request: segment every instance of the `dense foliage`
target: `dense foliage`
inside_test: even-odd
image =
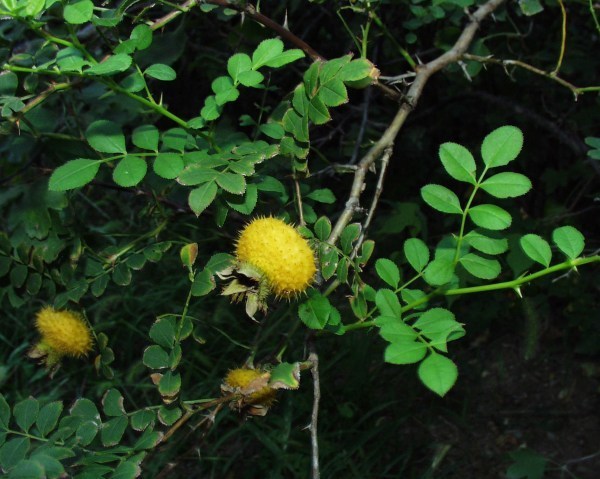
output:
[[[508,337],[522,345],[522,362],[537,356],[546,320],[558,323],[567,348],[591,361],[600,354],[598,311],[598,213],[600,72],[598,6],[591,1],[366,0],[259,2],[217,0],[174,2],[63,0],[1,0],[0,183],[0,295],[5,325],[0,334],[0,469],[13,478],[253,477],[431,477],[449,451],[430,437],[417,444],[398,432],[414,413],[433,423],[445,408],[453,408],[479,378],[460,376],[468,350],[483,350],[489,337]],[[496,458],[510,477],[540,477],[553,467],[544,456],[515,444],[508,458]],[[468,477],[465,457],[451,460],[442,477]],[[563,463],[560,471],[578,477]]]

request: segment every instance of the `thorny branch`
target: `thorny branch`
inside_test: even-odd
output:
[[[535,111],[513,101],[482,91],[472,91],[460,95],[455,98],[467,99],[472,98],[489,103],[495,106],[512,112],[520,118],[524,118],[534,123],[539,127],[547,131],[560,143],[567,147],[576,155],[582,157],[586,157],[587,147],[583,140],[561,125],[549,120]],[[597,175],[600,175],[600,164],[587,156],[585,163],[595,170]]]
[[[218,403],[215,408],[202,418],[199,422],[192,426],[190,426],[190,430],[187,432],[186,437],[202,426],[204,426],[204,431],[200,438],[193,441],[187,441],[192,443],[191,447],[182,453],[174,460],[169,462],[155,477],[155,479],[160,479],[172,477],[175,470],[183,462],[184,458],[188,457],[199,449],[199,445],[203,441],[211,427],[214,425],[216,416],[220,411],[225,401]],[[166,435],[161,441],[161,443],[166,442]],[[160,451],[160,449],[155,449],[155,451]]]
[[[505,0],[490,0],[478,8],[470,17],[470,21],[464,29],[457,41],[451,49],[430,62],[417,67],[417,73],[411,86],[406,96],[406,100],[400,107],[391,123],[381,137],[358,163],[350,193],[344,209],[337,221],[327,242],[333,244],[337,241],[343,230],[350,221],[360,205],[359,200],[366,184],[366,175],[373,163],[380,158],[386,149],[392,146],[407,117],[416,106],[426,84],[431,76],[447,66],[460,60],[470,45],[481,22],[500,6]]]
[[[466,60],[476,61],[482,63],[489,63],[502,65],[508,73],[507,68],[509,66],[513,66],[521,68],[554,81],[567,88],[571,91],[576,99],[582,93],[596,91],[600,91],[600,86],[578,87],[564,79],[559,77],[553,72],[548,72],[521,61],[509,59],[504,60],[495,58],[491,56],[480,56],[464,53],[461,57]]]
[[[383,185],[388,165],[393,149],[393,143],[387,147],[381,157],[381,165],[379,170],[379,174],[376,187],[370,207],[361,229],[361,232],[353,250],[351,257],[353,258],[357,255],[360,248],[366,237],[367,231],[370,225],[377,207],[379,199],[383,191]]]
[[[153,22],[150,26],[151,30],[156,30],[161,28],[171,21],[173,20],[183,13],[186,13],[199,3],[200,0],[188,0],[178,7],[180,8],[172,11]]]
[[[299,181],[295,175],[293,179],[295,189],[295,193],[298,211],[299,219],[299,223],[301,227],[307,225],[304,219],[303,208],[302,198]]]
[[[64,82],[60,83],[51,83],[48,88],[29,100],[23,108],[8,118],[8,121],[18,126],[19,122],[23,118],[25,114],[42,103],[54,93],[66,90],[74,86],[75,82]]]
[[[263,14],[257,11],[255,6],[249,3],[243,4],[233,3],[227,0],[207,0],[206,3],[217,5],[235,10],[246,15],[254,20],[270,29],[286,40],[302,49],[313,61],[325,61],[325,58],[309,45],[286,28]]]
[[[349,164],[354,164],[358,161],[360,148],[364,137],[364,135],[368,121],[368,115],[370,107],[370,103],[372,88],[366,88],[364,96],[364,101],[362,107],[362,117],[359,131],[356,140],[355,145],[351,159],[350,158]]]
[[[592,168],[600,176],[600,164],[589,157],[585,157],[588,150],[585,142],[561,123],[549,119],[515,100],[478,90],[468,90],[439,102],[432,106],[420,111],[412,116],[412,122],[420,122],[434,114],[439,113],[440,109],[448,106],[457,102],[473,101],[489,103],[497,108],[506,110],[520,119],[529,121],[544,130],[551,134],[554,139],[572,151],[575,156],[585,158],[584,162]]]
[[[311,464],[311,475],[312,479],[320,479],[319,457],[318,438],[318,420],[320,396],[319,360],[315,345],[315,337],[313,336],[308,340],[309,352],[308,360],[311,364],[311,369],[313,380],[313,406],[309,428],[311,437],[311,455],[312,459]]]
[[[216,416],[226,402],[230,401],[236,395],[232,393],[198,405],[189,405],[184,415],[171,426],[161,437],[159,444],[165,445],[171,437],[187,423],[195,414],[208,409],[212,409],[200,422],[191,428],[192,431],[196,429],[201,425],[206,425],[207,429],[214,424]],[[157,478],[168,477],[177,466],[178,461],[167,464],[163,470],[156,476]],[[149,459],[156,454],[160,453],[161,449],[156,448],[144,459],[147,464]],[[192,450],[198,445],[194,444]]]
[[[379,199],[383,191],[383,185],[387,168],[389,164],[389,160],[393,151],[393,144],[390,144],[385,150],[381,158],[381,165],[376,187],[370,207],[362,226],[360,234],[349,258],[353,259],[356,257],[361,246],[365,240],[367,232],[378,204]],[[326,297],[339,287],[340,283],[338,279],[334,279],[327,288],[324,294]]]

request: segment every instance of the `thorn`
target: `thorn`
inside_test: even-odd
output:
[[[458,64],[466,78],[469,82],[472,82],[472,79],[469,73],[468,72],[466,63],[462,61],[458,61]]]
[[[513,289],[517,295],[518,295],[520,299],[524,299],[523,298],[520,286],[516,286],[518,287],[514,287]]]
[[[288,15],[287,10],[286,8],[285,15],[283,25],[282,25],[284,29],[285,29],[289,31],[288,22]]]

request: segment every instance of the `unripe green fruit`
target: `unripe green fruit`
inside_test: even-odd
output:
[[[343,82],[348,86],[355,89],[363,89],[370,85],[374,84],[378,79],[380,75],[380,71],[371,63],[372,67],[367,77],[357,80],[351,80]]]

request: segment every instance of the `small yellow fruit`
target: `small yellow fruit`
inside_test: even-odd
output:
[[[39,311],[36,317],[36,327],[41,336],[39,347],[50,350],[49,352],[58,357],[64,356],[79,357],[84,356],[91,351],[93,342],[91,333],[89,328],[80,315],[67,310],[56,311],[51,307],[46,307]]]
[[[269,407],[275,402],[276,390],[268,386],[268,382],[270,375],[268,372],[258,369],[238,368],[229,371],[225,379],[222,387],[223,391],[228,392],[240,393],[243,397],[242,404],[247,405]]]
[[[306,290],[312,282],[316,271],[314,254],[307,241],[300,235],[296,229],[282,220],[270,217],[256,219],[249,223],[241,233],[237,243],[236,256],[240,263],[246,263],[257,269],[266,279],[271,289],[276,295],[289,298]]]
[[[276,389],[271,386],[269,382],[271,376],[268,370],[244,367],[230,370],[221,386],[221,390],[223,394],[232,394],[232,399],[229,404],[230,408],[248,415],[259,416],[264,416],[275,401],[276,393]]]

